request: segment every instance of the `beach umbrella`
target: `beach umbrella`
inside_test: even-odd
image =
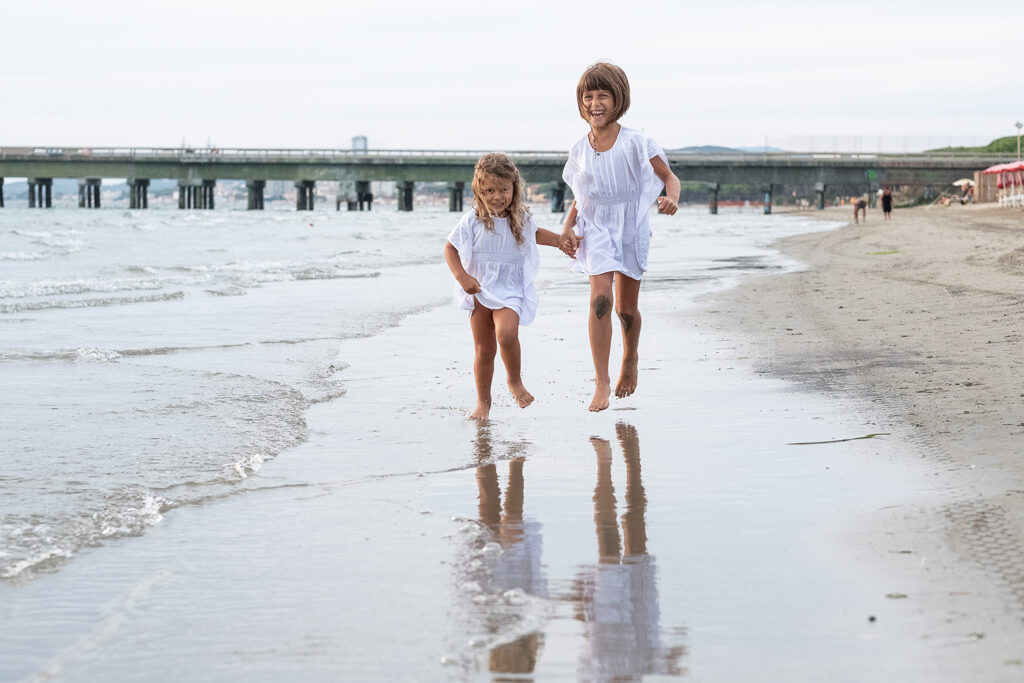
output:
[[[973,180],[965,178],[955,180],[952,185],[961,187],[968,186],[972,186],[975,184]]]

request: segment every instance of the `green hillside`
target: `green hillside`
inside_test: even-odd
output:
[[[1017,151],[1017,142],[1018,138],[1015,136],[1008,136],[993,140],[988,145],[979,147],[948,147],[930,150],[927,152],[975,153],[992,154],[1011,154],[1016,155]]]

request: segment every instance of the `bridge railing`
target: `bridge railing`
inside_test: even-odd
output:
[[[319,162],[324,163],[382,159],[428,159],[473,160],[487,152],[482,150],[382,149],[355,150],[347,149],[233,148],[87,147],[13,147],[0,147],[0,159],[34,160],[103,161],[178,161],[184,163],[207,162]],[[755,164],[759,161],[775,164],[804,164],[817,162],[848,163],[914,163],[976,165],[981,168],[1008,160],[1006,155],[979,154],[971,152],[908,153],[832,152],[743,152],[711,153],[668,150],[667,154],[673,161],[717,164],[728,163]],[[537,150],[513,151],[507,153],[515,159],[559,163],[565,159],[566,151]]]
[[[193,160],[198,158],[215,159],[274,161],[292,161],[333,159],[342,160],[371,157],[392,158],[428,157],[433,158],[443,157],[475,159],[492,150],[373,149],[363,150],[335,149],[241,148],[169,148],[147,147],[0,147],[0,159],[43,158],[77,160],[102,159],[131,160]],[[565,151],[508,151],[510,155],[520,157],[565,158]]]

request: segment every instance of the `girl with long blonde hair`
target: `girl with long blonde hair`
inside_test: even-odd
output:
[[[486,420],[489,416],[495,355],[499,349],[506,370],[508,386],[517,405],[523,409],[535,399],[524,386],[521,376],[521,349],[518,334],[518,326],[531,324],[535,316],[539,300],[533,282],[539,266],[538,244],[559,248],[559,236],[551,231],[538,227],[524,201],[524,183],[519,170],[506,154],[492,153],[482,157],[476,165],[472,182],[473,208],[464,214],[450,234],[444,249],[445,259],[456,280],[455,301],[459,307],[470,312],[470,324],[475,346],[474,371],[478,403],[469,418]]]

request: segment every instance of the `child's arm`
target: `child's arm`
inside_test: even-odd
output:
[[[567,214],[563,229],[559,239],[559,248],[570,257],[574,258],[582,237],[575,234],[574,229],[576,225],[577,215],[576,201],[574,200]]]
[[[658,202],[659,212],[670,215],[674,215],[678,207],[678,200],[681,188],[679,179],[673,174],[664,160],[657,156],[650,159],[650,162],[656,175],[665,185],[666,195],[658,197],[657,202]]]
[[[478,280],[469,274],[463,266],[457,250],[453,244],[446,242],[444,249],[444,253],[445,259],[448,265],[459,285],[467,294],[475,294],[480,292],[481,290]]]
[[[539,245],[561,248],[561,236],[547,229],[537,227],[536,235],[536,243]]]

